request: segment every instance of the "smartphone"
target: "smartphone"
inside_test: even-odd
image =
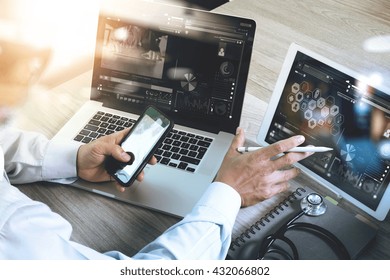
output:
[[[105,162],[105,167],[108,173],[118,182],[123,186],[126,187],[130,186],[151,158],[156,150],[173,127],[173,122],[159,110],[152,106],[148,106],[146,109],[136,122],[133,127],[120,143],[122,149],[133,156],[132,163],[124,163],[117,160],[110,156]]]

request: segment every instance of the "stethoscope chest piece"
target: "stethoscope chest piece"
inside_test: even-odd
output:
[[[326,205],[322,196],[316,193],[311,193],[301,200],[301,208],[304,213],[310,216],[319,216],[325,213],[327,208],[327,205]]]

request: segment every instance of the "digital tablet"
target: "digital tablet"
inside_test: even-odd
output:
[[[297,166],[312,178],[328,188],[378,220],[384,220],[390,208],[390,102],[390,92],[378,85],[369,84],[369,79],[322,56],[293,43],[289,49],[271,98],[256,141],[263,146],[267,145],[294,135],[301,134],[305,136],[306,141],[303,145],[327,146],[333,148],[332,151],[316,153],[301,161]]]

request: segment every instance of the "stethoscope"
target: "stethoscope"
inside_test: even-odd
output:
[[[311,193],[302,199],[300,205],[302,210],[283,225],[274,233],[266,237],[263,241],[259,249],[257,259],[265,259],[271,255],[278,255],[283,257],[286,259],[299,259],[299,254],[297,248],[291,240],[285,236],[286,232],[291,229],[297,229],[311,232],[328,243],[330,247],[340,259],[351,259],[350,255],[343,243],[332,233],[326,229],[314,224],[303,222],[297,222],[295,221],[304,215],[315,216],[323,215],[326,211],[327,207],[322,196],[316,193]],[[275,246],[274,242],[278,240],[282,241],[291,248],[292,254],[279,246]]]

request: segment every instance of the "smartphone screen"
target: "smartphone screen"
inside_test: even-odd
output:
[[[138,175],[153,155],[154,152],[174,125],[168,118],[155,108],[150,106],[145,111],[140,117],[128,135],[122,140],[121,145],[124,151],[133,153],[134,157],[134,162],[130,165],[118,161],[111,157],[110,157],[106,163],[106,168],[109,174],[115,178],[121,185],[128,186],[132,184]]]

